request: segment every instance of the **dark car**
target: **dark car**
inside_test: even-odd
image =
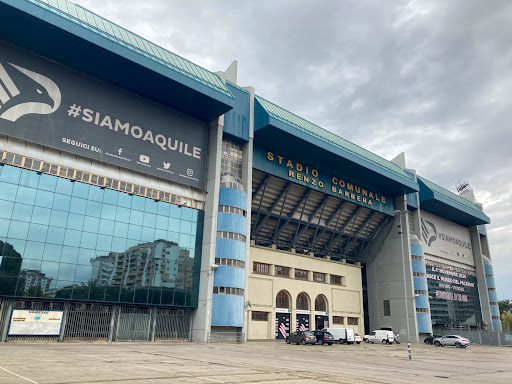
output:
[[[334,338],[332,334],[326,331],[312,331],[313,334],[316,338],[318,343],[322,345],[326,344],[331,345],[335,342]]]
[[[444,337],[441,335],[435,334],[433,335],[428,337],[424,339],[424,343],[427,344],[433,345],[434,339],[437,338]]]
[[[316,344],[316,338],[313,334],[312,332],[306,331],[297,331],[290,334],[290,335],[286,337],[286,343],[290,344],[291,343],[306,345],[307,344],[312,344],[312,345]]]

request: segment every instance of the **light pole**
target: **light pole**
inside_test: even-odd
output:
[[[407,294],[406,280],[405,259],[403,241],[402,214],[408,212],[406,211],[396,210],[392,213],[396,216],[399,215],[400,224],[399,225],[399,231],[401,243],[402,260],[403,268],[403,274],[404,296],[406,319],[407,343],[408,341],[408,357],[410,361],[412,359],[411,352],[410,334],[409,321],[408,311]]]

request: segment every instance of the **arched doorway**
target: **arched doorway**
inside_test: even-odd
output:
[[[304,291],[298,294],[296,301],[296,329],[299,331],[310,331],[310,301],[309,297]]]
[[[328,311],[328,305],[326,297],[323,295],[318,295],[315,300],[315,329],[320,330],[324,328],[328,328],[329,324]]]
[[[286,290],[282,290],[277,293],[276,299],[276,324],[275,339],[285,339],[290,333],[290,324],[291,302],[291,296]]]

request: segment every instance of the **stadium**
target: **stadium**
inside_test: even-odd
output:
[[[461,183],[456,194],[421,176],[421,170],[408,169],[404,153],[388,161],[259,96],[256,87],[237,85],[237,62],[224,71],[213,73],[67,0],[0,0],[0,141],[0,333],[2,342],[25,339],[134,341],[183,340],[210,342],[229,340],[282,339],[296,330],[316,330],[328,327],[352,328],[361,335],[375,329],[390,329],[405,336],[408,327],[413,341],[446,328],[502,331],[486,227],[490,222],[467,183]]]

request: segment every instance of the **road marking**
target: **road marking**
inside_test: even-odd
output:
[[[195,376],[181,372],[178,374],[185,376],[202,379],[219,383],[224,383],[223,381],[219,381],[214,379],[207,378],[205,377]],[[134,365],[138,365],[146,369],[160,371],[170,373],[176,373],[176,371],[172,371],[156,368],[147,367],[143,365],[139,364],[136,364]]]
[[[35,384],[39,384],[37,382],[20,375],[6,369],[2,367],[0,367],[0,369],[1,369],[9,373],[19,377],[28,381]]]

